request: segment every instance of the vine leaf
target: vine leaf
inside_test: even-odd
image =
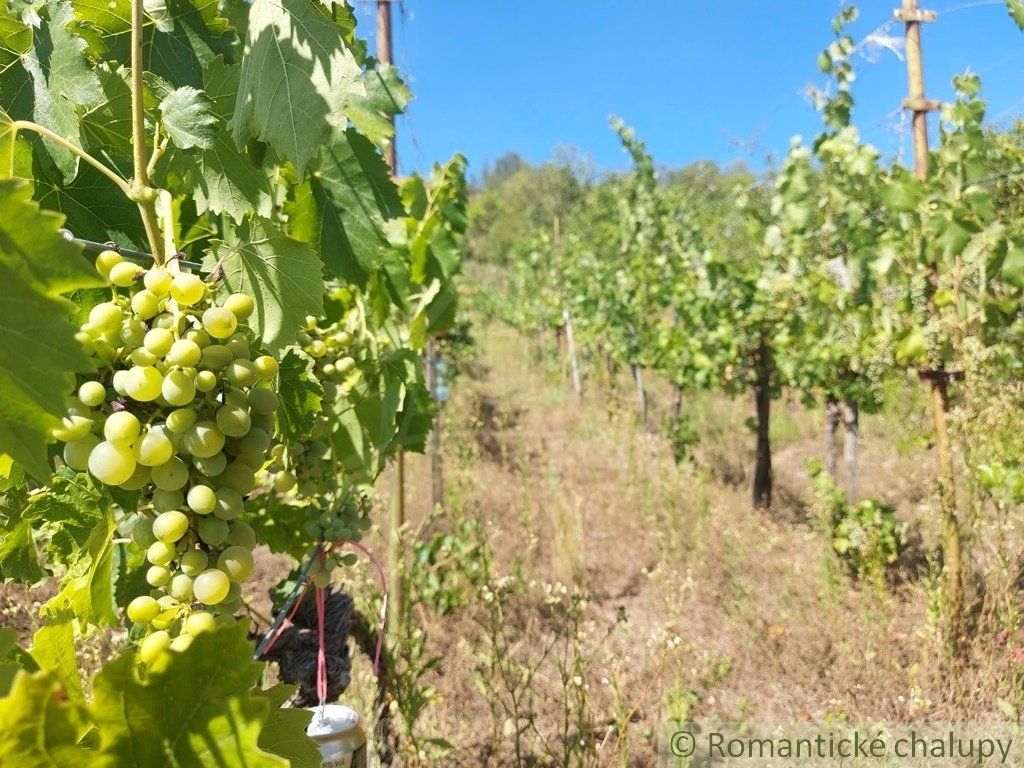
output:
[[[94,702],[92,711],[101,735],[100,752],[123,768],[158,768],[176,766],[216,765],[225,768],[276,768],[288,766],[288,761],[263,751],[257,745],[259,734],[268,717],[269,701],[251,694],[264,666],[251,660],[252,647],[246,638],[248,628],[244,622],[197,635],[190,647],[181,653],[165,652],[155,659],[145,675],[141,674],[135,652],[127,652],[106,665],[93,680]]]
[[[230,291],[246,293],[254,298],[256,307],[252,320],[253,326],[270,352],[278,353],[294,340],[307,315],[319,316],[323,309],[323,295],[325,291],[322,262],[308,244],[286,236],[270,221],[255,219],[243,223],[235,233],[237,242],[231,245],[223,241],[214,241],[211,254],[206,257],[204,266],[211,270],[219,263],[223,270],[224,284]]]
[[[60,766],[64,768],[113,768],[116,762],[78,745],[80,735],[88,726],[88,720],[84,710],[70,697],[54,673],[43,671],[34,673],[21,672],[15,677],[8,695],[0,700],[0,722],[4,723],[0,731],[0,764],[28,768],[44,768],[48,766]]]
[[[321,409],[321,404],[323,397],[323,388],[313,372],[314,360],[307,354],[292,347],[280,361],[278,394],[280,399],[280,407],[277,414],[279,430],[283,441],[287,443],[309,434]]]
[[[338,31],[337,24],[325,15],[325,11],[316,0],[254,0],[250,10],[234,116],[231,125],[235,140],[240,146],[253,137],[266,141],[284,158],[291,161],[301,178],[320,146],[329,143],[333,132],[344,130],[347,124],[346,108],[354,96],[365,96],[361,67]]]
[[[1009,12],[1012,18],[1019,28],[1024,32],[1024,0],[1005,0]]]
[[[323,763],[323,756],[316,744],[306,733],[306,729],[312,718],[312,712],[301,708],[281,708],[296,689],[296,686],[278,684],[266,690],[254,692],[269,701],[270,713],[258,740],[258,746],[264,750],[288,759],[292,768],[319,768]]]
[[[9,454],[39,480],[49,476],[50,468],[46,453],[49,434],[65,407],[64,394],[71,384],[71,373],[91,370],[91,363],[74,336],[77,329],[67,320],[71,305],[59,295],[77,288],[101,284],[77,248],[58,233],[62,218],[41,210],[29,199],[30,187],[22,182],[3,179],[0,183],[0,284],[4,285],[4,299],[0,304],[0,392],[0,452]]]
[[[85,697],[82,686],[81,676],[75,652],[75,633],[71,615],[62,615],[47,622],[35,633],[30,654],[40,668],[51,672],[57,676],[69,697],[79,704],[85,704]]]
[[[212,110],[212,105],[202,92],[190,86],[182,86],[169,93],[160,103],[161,125],[178,148],[185,149],[196,147],[207,149],[213,146],[213,141],[216,130],[217,119]]]
[[[47,20],[37,32],[33,47],[22,56],[21,60],[32,81],[34,99],[33,114],[34,120],[76,145],[81,145],[81,128],[77,111],[79,107],[88,108],[98,103],[102,97],[99,78],[85,56],[86,42],[67,29],[74,16],[71,5],[61,0],[47,0]],[[44,139],[47,151],[68,182],[77,174],[79,158],[67,150]]]
[[[347,109],[348,115],[354,127],[382,150],[394,135],[394,126],[389,117],[402,113],[412,98],[412,94],[393,66],[372,62],[377,65],[367,69],[363,77],[366,95],[353,97]]]
[[[20,57],[28,52],[32,44],[32,29],[23,22],[5,5],[0,8],[0,72],[5,71],[20,59]]]

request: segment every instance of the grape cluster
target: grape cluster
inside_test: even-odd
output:
[[[145,549],[149,567],[146,577],[154,592],[133,599],[126,612],[133,622],[148,626],[139,656],[148,663],[166,648],[185,649],[195,634],[230,620],[241,604],[241,583],[251,574],[256,537],[252,528],[240,519],[245,496],[252,492],[271,446],[278,398],[272,387],[278,372],[278,361],[255,350],[243,323],[255,308],[251,297],[233,293],[218,307],[207,284],[196,275],[157,265],[145,271],[110,249],[98,255],[96,268],[112,287],[111,298],[92,307],[77,336],[95,362],[96,376],[79,382],[56,438],[63,443],[63,461],[74,470],[87,471],[102,484],[140,493],[138,515],[131,532],[132,541]]]
[[[305,329],[298,335],[298,342],[315,363],[314,375],[324,388],[322,410],[307,437],[288,446],[274,445],[268,480],[276,494],[306,506],[307,514],[306,531],[314,541],[356,540],[371,524],[369,516],[372,505],[364,479],[345,470],[332,437],[338,425],[338,415],[353,406],[357,388],[364,379],[364,367],[377,359],[380,341],[367,329],[363,307],[348,289],[339,289],[330,298],[336,302],[343,299],[349,306],[335,323],[324,323],[311,316],[307,318]],[[327,558],[313,575],[316,582],[325,581],[334,567],[341,563],[348,563],[351,556]]]

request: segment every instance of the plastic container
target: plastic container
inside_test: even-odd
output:
[[[323,707],[312,707],[308,709],[313,712],[313,719],[307,728],[307,734],[316,741],[323,756],[322,768],[367,768],[366,737],[362,728],[360,715],[349,707],[342,705],[330,704]]]

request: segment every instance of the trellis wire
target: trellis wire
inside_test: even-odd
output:
[[[155,262],[155,257],[151,254],[120,246],[112,241],[103,243],[75,237],[71,231],[66,229],[60,229],[61,234],[68,240],[77,244],[87,251],[97,253],[107,250],[114,250],[122,256],[133,261],[142,261]],[[201,270],[201,263],[181,259],[178,259],[178,263],[184,266],[197,271]]]

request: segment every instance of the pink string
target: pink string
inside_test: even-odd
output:
[[[326,655],[325,646],[325,590],[321,587],[317,587],[315,594],[318,623],[318,646],[317,669],[317,694],[321,707],[326,703],[328,690]]]
[[[377,640],[373,668],[374,677],[379,677],[380,663],[381,658],[388,600],[388,595],[385,572],[379,562],[367,548],[358,542],[350,540],[341,540],[327,545],[325,553],[332,547],[350,545],[361,551],[375,567],[382,595],[382,601],[379,616],[377,631]]]
[[[295,601],[290,611],[283,622],[279,625],[276,631],[262,651],[262,655],[266,655],[277,641],[281,635],[288,627],[292,626],[292,620],[309,586],[309,582],[307,580]]]

